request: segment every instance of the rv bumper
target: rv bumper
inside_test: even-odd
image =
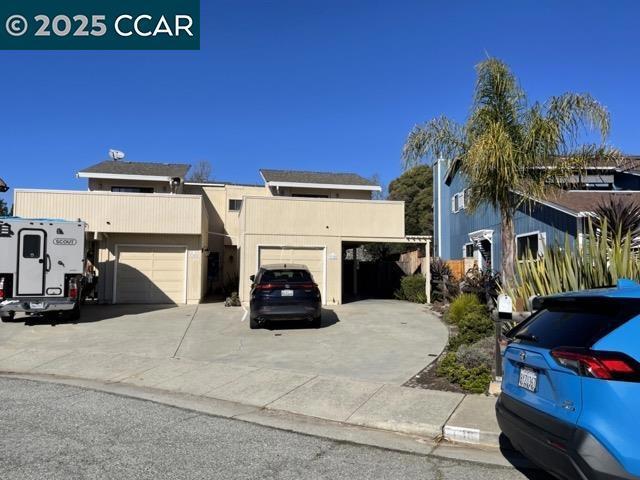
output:
[[[51,311],[62,311],[73,310],[76,301],[68,298],[41,298],[35,297],[32,298],[8,299],[0,302],[0,313],[4,313],[8,314],[12,312],[41,313]]]

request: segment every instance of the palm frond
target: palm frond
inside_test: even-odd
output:
[[[430,121],[422,125],[415,126],[408,136],[403,147],[402,153],[402,157],[404,168],[407,169],[417,165],[425,158],[429,158],[433,159],[438,158],[455,159],[462,155],[466,148],[463,130],[459,124],[445,116],[441,116]]]

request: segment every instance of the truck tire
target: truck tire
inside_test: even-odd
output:
[[[13,312],[9,312],[9,313],[1,315],[0,318],[2,322],[8,322],[13,320],[15,316],[15,313]]]
[[[250,318],[250,329],[252,329],[252,330],[261,328],[261,326],[257,320],[258,319]]]

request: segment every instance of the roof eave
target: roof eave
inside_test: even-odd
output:
[[[166,181],[170,182],[175,177],[165,176],[147,175],[125,174],[102,173],[94,172],[85,172],[81,171],[76,174],[77,178],[90,178],[101,179],[124,180],[153,181],[159,181],[163,182]]]
[[[297,182],[275,181],[266,181],[266,185],[270,187],[282,187],[299,188],[322,189],[356,190],[365,191],[382,191],[381,187],[376,185],[366,185],[344,184],[331,184],[313,183]]]

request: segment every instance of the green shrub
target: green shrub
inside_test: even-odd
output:
[[[456,357],[457,361],[469,369],[485,366],[490,369],[494,366],[495,344],[495,336],[487,336],[470,345],[461,345],[456,352]]]
[[[449,323],[458,324],[463,315],[472,310],[476,310],[480,307],[482,307],[480,301],[476,295],[468,293],[464,293],[456,297],[453,301],[450,306],[447,313],[446,318]]]
[[[485,307],[481,309],[474,309],[464,314],[458,323],[458,333],[449,340],[449,351],[456,352],[461,345],[471,345],[479,340],[492,334],[494,330],[494,322],[490,317]]]
[[[481,366],[468,368],[457,360],[456,353],[448,352],[439,364],[436,371],[437,375],[446,378],[452,383],[459,385],[465,391],[471,393],[483,393],[487,391],[492,378],[491,375],[491,369],[485,366]]]
[[[426,296],[425,289],[426,281],[423,275],[419,274],[402,277],[400,288],[395,293],[395,297],[401,300],[405,300],[416,303],[426,303]]]

